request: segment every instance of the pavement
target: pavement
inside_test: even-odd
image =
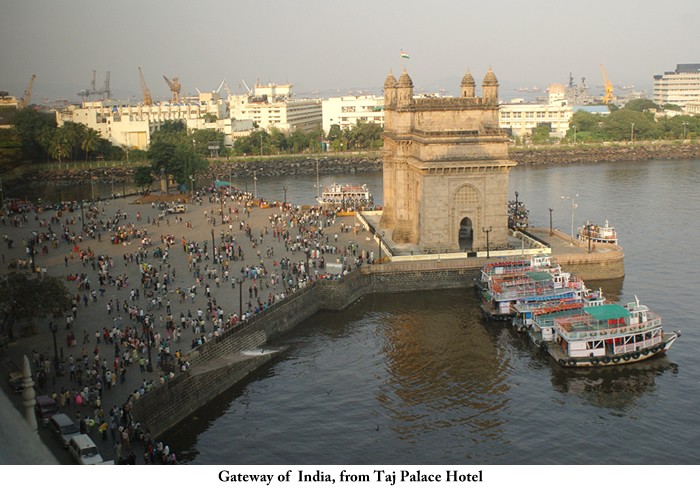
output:
[[[133,303],[130,299],[131,289],[140,288],[139,264],[124,259],[124,254],[136,254],[142,243],[137,239],[119,244],[110,244],[109,231],[99,230],[102,240],[88,238],[77,244],[81,250],[91,249],[97,256],[103,254],[113,258],[114,264],[110,271],[112,277],[128,275],[128,286],[120,289],[112,285],[99,286],[98,277],[90,262],[83,264],[73,250],[74,246],[64,241],[56,248],[48,247],[48,254],[38,253],[35,257],[36,266],[46,268],[47,274],[64,278],[71,274],[87,273],[93,290],[105,289],[104,295],[97,294],[97,301],[80,302],[72,330],[78,344],[74,346],[68,346],[65,318],[45,318],[36,322],[36,334],[20,338],[15,325],[15,337],[0,354],[0,369],[5,380],[10,372],[18,370],[25,355],[31,360],[34,351],[50,360],[54,358],[54,340],[48,325],[50,320],[59,324],[55,342],[65,366],[71,354],[77,364],[81,359],[81,352],[84,346],[92,358],[95,346],[109,367],[115,362],[113,345],[96,344],[95,333],[105,327],[112,329],[114,316],[107,313],[108,301],[135,304],[147,313],[155,314],[157,332],[165,337],[165,330],[157,320],[160,315],[166,316],[165,306],[160,310],[147,312],[145,295]],[[160,236],[173,235],[175,244],[169,248],[167,264],[150,256],[145,262],[171,272],[173,278],[163,302],[169,300],[175,321],[190,310],[195,317],[198,307],[206,311],[207,299],[200,289],[193,303],[189,298],[181,303],[174,291],[179,287],[190,287],[196,282],[188,267],[188,257],[182,246],[182,237],[187,242],[208,243],[211,258],[212,229],[217,244],[230,229],[228,224],[222,224],[219,212],[221,205],[205,196],[201,204],[189,203],[187,212],[158,221],[160,210],[148,203],[136,204],[134,196],[99,203],[99,219],[111,219],[120,211],[127,214],[119,225],[131,223],[140,229],[145,228],[152,239],[151,252],[158,247],[165,249]],[[287,250],[283,238],[274,238],[269,216],[282,213],[279,207],[262,208],[252,205],[249,214],[242,212],[232,216],[231,230],[243,252],[244,260],[230,262],[230,278],[239,278],[241,267],[263,265],[269,273],[275,272],[274,263],[285,257],[298,264],[307,262],[303,249]],[[322,241],[340,248],[340,254],[324,254],[327,263],[336,262],[352,243],[357,245],[359,257],[362,251],[378,253],[377,244],[368,233],[357,226],[358,232],[343,230],[356,224],[354,216],[338,216],[324,228]],[[40,222],[56,215],[55,209],[36,214],[30,211],[27,222],[20,227],[0,223],[0,233],[13,241],[12,249],[8,248],[6,240],[0,241],[3,269],[14,259],[26,260],[28,256],[23,242],[34,231],[41,233],[49,229]],[[159,384],[162,373],[154,366],[153,372],[141,372],[138,363],[128,366],[125,381],[108,390],[104,389],[101,400],[105,415],[114,405],[121,406],[147,380]],[[211,295],[223,309],[225,317],[239,312],[239,286],[233,289],[230,282],[221,282],[220,288],[205,275],[204,280],[211,288]],[[52,364],[46,385],[42,389],[36,382],[37,365],[32,364],[37,394],[51,394],[66,390],[79,391],[85,388],[67,376],[57,376]],[[89,433],[105,460],[116,459],[114,443],[109,436],[105,441],[94,426]],[[71,463],[68,453],[49,437],[49,430],[40,426],[39,434],[61,463]],[[63,214],[60,222],[72,232],[80,234],[81,212],[77,210]],[[183,330],[180,342],[168,341],[171,350],[189,351],[194,335],[191,330]],[[83,417],[93,417],[93,408],[72,404],[61,409],[75,420],[78,409]],[[13,393],[6,380],[1,385],[20,413],[24,413],[20,395]],[[263,300],[284,290],[283,285],[277,284],[258,291]],[[241,221],[250,226],[252,235],[258,242],[255,246],[237,224]],[[249,299],[252,278],[243,283],[243,299],[255,302],[255,298]],[[241,207],[242,202],[229,199],[223,204],[226,216],[229,208]],[[143,447],[132,446],[138,464],[143,463]],[[77,290],[77,281],[65,281],[72,294],[87,294]],[[299,233],[299,227],[285,228],[295,238]],[[128,315],[122,311],[123,325],[129,325]],[[207,217],[216,216],[216,225],[208,224]],[[51,229],[60,236],[60,226],[54,223]],[[83,331],[88,333],[88,344],[83,344]],[[202,262],[202,274],[205,265],[211,266],[211,260]],[[266,257],[268,247],[274,251],[274,255]],[[130,452],[122,449],[122,457]]]

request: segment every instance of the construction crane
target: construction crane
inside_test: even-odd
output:
[[[83,100],[88,99],[93,95],[100,96],[99,100],[102,100],[111,98],[110,81],[110,73],[108,70],[106,73],[106,78],[104,84],[100,89],[96,89],[96,70],[93,70],[93,78],[90,89],[85,89],[78,92],[77,95],[82,97]]]
[[[28,106],[30,102],[32,93],[33,82],[36,76],[37,75],[32,75],[30,81],[29,85],[27,89],[24,94],[24,97],[21,98],[19,104],[19,109],[22,109]]]
[[[251,93],[252,95],[252,90],[250,89],[244,79],[240,80],[242,81],[248,91],[249,96]]]
[[[168,85],[170,89],[173,93],[171,99],[171,104],[177,104],[181,102],[180,95],[181,86],[178,81],[179,79],[178,77],[174,77],[172,83],[168,78],[163,76]]]
[[[140,78],[142,91],[143,95],[143,104],[149,106],[153,105],[153,103],[150,92],[146,85],[144,78],[141,71],[140,66],[139,68]]]
[[[226,79],[223,79],[223,80],[219,86],[214,92],[218,94],[223,87],[226,91],[228,96],[230,97],[231,93],[230,94],[230,90],[226,81]]]
[[[614,100],[613,92],[613,88],[612,84],[608,78],[602,64],[600,64],[602,71],[604,80],[605,88],[605,95],[603,99],[603,103],[606,104],[612,103]]]

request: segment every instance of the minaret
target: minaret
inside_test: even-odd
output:
[[[483,80],[482,85],[482,92],[483,102],[486,104],[498,104],[498,89],[499,85],[497,79],[495,75],[492,71],[490,66],[489,69]]]
[[[396,91],[397,95],[397,105],[400,107],[405,107],[411,105],[413,101],[413,84],[411,79],[408,75],[404,66],[403,71],[396,85],[397,89]]]
[[[397,82],[390,69],[390,72],[386,79],[384,83],[384,98],[385,96],[384,105],[386,106],[390,106],[396,103],[397,93],[396,88]]]
[[[469,69],[468,69],[462,80],[461,85],[461,98],[475,98],[475,83],[474,79],[470,73]]]

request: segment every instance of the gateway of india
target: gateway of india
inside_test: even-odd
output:
[[[385,104],[384,145],[382,150],[383,164],[384,209],[379,223],[386,236],[398,246],[415,246],[422,251],[472,252],[487,249],[487,233],[490,248],[506,246],[508,233],[508,175],[515,162],[508,160],[508,136],[499,126],[498,80],[490,68],[482,83],[482,97],[476,97],[474,80],[468,69],[462,80],[460,97],[431,97],[414,99],[412,81],[405,69],[397,81],[390,72],[384,83]]]

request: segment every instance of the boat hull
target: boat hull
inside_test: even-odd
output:
[[[560,366],[565,367],[602,367],[629,364],[646,360],[658,355],[668,350],[677,339],[680,334],[675,332],[670,334],[663,334],[661,342],[650,348],[646,348],[639,351],[616,355],[593,357],[571,357],[566,354],[559,344],[552,342],[546,342],[535,340],[535,343],[547,351]]]

